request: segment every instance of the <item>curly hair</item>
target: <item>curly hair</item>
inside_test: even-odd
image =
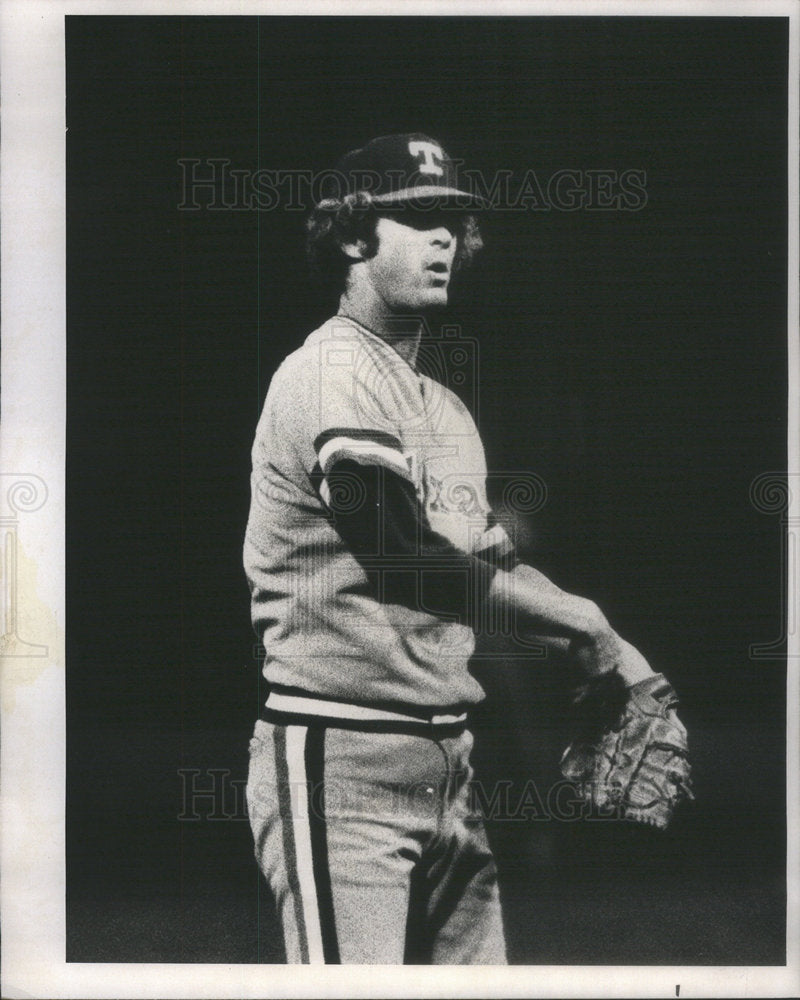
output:
[[[402,220],[403,205],[388,209],[375,205],[368,192],[358,192],[339,199],[327,199],[314,209],[306,222],[306,256],[313,276],[338,289],[343,289],[352,259],[345,254],[342,245],[359,241],[365,245],[365,257],[373,256],[377,251],[378,241],[375,224],[381,215],[390,215]],[[457,247],[453,266],[455,271],[469,266],[483,245],[476,217],[462,210],[453,216],[456,220]]]

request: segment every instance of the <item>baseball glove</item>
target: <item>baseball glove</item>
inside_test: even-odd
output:
[[[678,700],[674,690],[662,674],[657,674],[628,688],[616,672],[612,671],[580,688],[574,702],[576,731],[561,760],[561,771],[565,778],[578,784],[578,792],[590,807],[608,814],[648,824],[663,830],[667,827],[679,801],[693,798],[686,729],[674,713]]]

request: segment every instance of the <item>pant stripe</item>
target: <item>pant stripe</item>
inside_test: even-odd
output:
[[[308,796],[308,809],[314,878],[316,887],[325,964],[340,964],[340,958],[335,919],[328,854],[324,775],[325,727],[313,727],[308,732],[305,756]]]
[[[300,889],[294,831],[292,795],[287,758],[287,729],[282,726],[275,726],[274,731],[276,773],[280,820],[282,829],[283,849],[288,881],[293,902],[301,964],[308,964],[309,958],[308,939]]]
[[[325,960],[319,914],[306,789],[308,781],[305,763],[305,756],[308,726],[286,726],[286,757],[290,792],[293,793],[292,824],[296,862],[297,879],[299,884],[299,897],[306,934],[307,956],[304,960],[311,964],[324,964]]]

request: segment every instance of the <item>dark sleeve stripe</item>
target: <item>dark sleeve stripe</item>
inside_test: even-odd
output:
[[[461,551],[429,525],[413,483],[393,470],[379,465],[365,465],[348,458],[341,458],[330,469],[327,478],[330,488],[329,506],[335,527],[364,568],[376,598],[384,603],[402,604],[413,609],[474,626],[482,602],[497,568],[486,561]],[[337,476],[343,488],[337,490]]]
[[[338,463],[348,460],[363,465],[372,465],[384,467],[411,481],[411,467],[405,455],[397,449],[371,440],[350,438],[342,435],[330,439],[322,445],[318,453],[318,461],[325,476]]]
[[[328,429],[319,434],[314,442],[314,449],[318,455],[325,442],[337,437],[345,437],[372,441],[402,451],[401,441],[394,435],[375,429],[371,429],[347,427],[337,427]]]

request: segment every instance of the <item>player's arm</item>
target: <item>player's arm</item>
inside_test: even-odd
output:
[[[533,567],[519,562],[510,571],[498,570],[492,578],[487,599],[515,613],[518,622],[529,629],[531,634],[575,657],[588,676],[596,676],[616,669],[627,685],[631,685],[652,676],[654,672],[644,657],[629,643],[617,635],[599,607],[592,601],[564,591]]]
[[[473,553],[463,552],[429,526],[399,441],[390,434],[336,427],[321,434],[315,442],[318,459],[317,482],[320,494],[330,510],[337,530],[368,573],[378,577],[383,599],[477,626],[483,604],[510,609],[531,632],[542,632],[563,642],[591,676],[617,668],[629,684],[653,673],[642,656],[616,635],[595,602],[564,592],[540,572],[520,562],[509,538],[500,525],[493,525]],[[416,570],[399,574],[392,570],[406,558]]]

